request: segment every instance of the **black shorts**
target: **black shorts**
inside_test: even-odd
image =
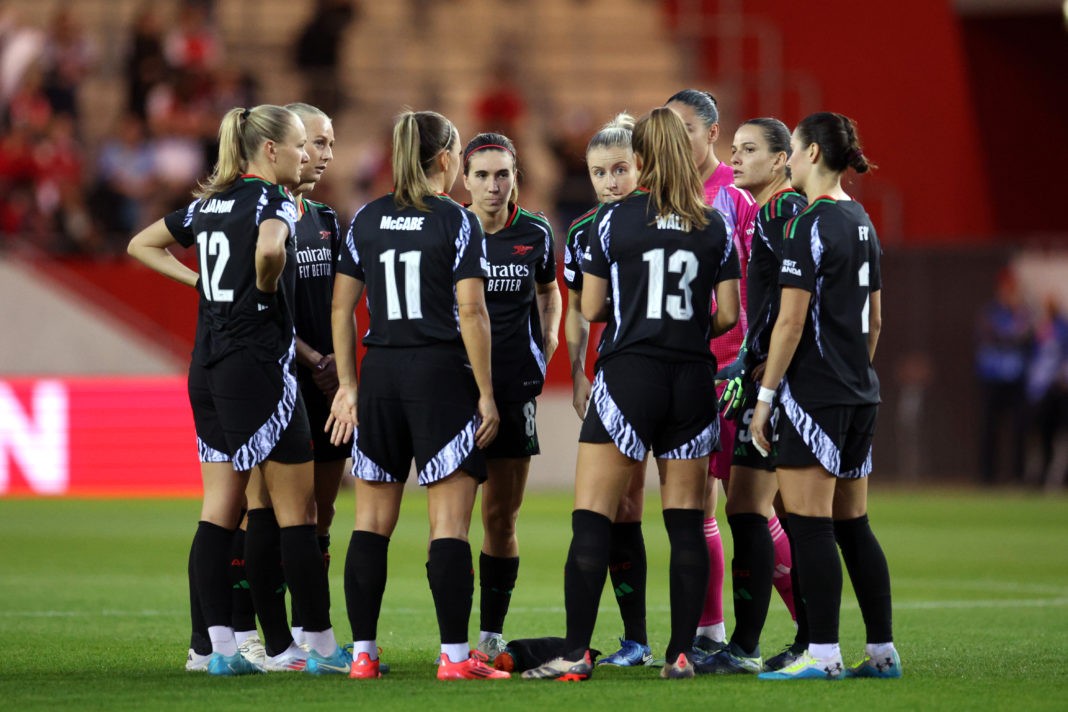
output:
[[[310,426],[313,446],[313,458],[315,462],[330,462],[348,459],[351,449],[350,445],[335,446],[330,441],[330,434],[323,430],[330,412],[332,400],[317,387],[312,378],[310,370],[298,365],[297,373],[300,391],[306,407]]]
[[[758,384],[747,378],[743,386],[742,399],[735,417],[736,432],[731,462],[732,466],[775,472],[774,459],[777,448],[778,435],[776,426],[779,412],[777,408],[773,411],[771,424],[772,436],[772,450],[769,456],[761,455],[753,443],[750,431],[750,426],[757,400]]]
[[[536,400],[532,398],[528,401],[516,402],[497,402],[500,424],[496,438],[484,451],[485,459],[506,458],[523,458],[541,454],[536,425]]]
[[[430,485],[461,469],[480,482],[485,480],[484,454],[475,446],[475,433],[480,421],[477,410],[478,388],[462,347],[441,346],[404,348],[370,347],[362,362],[357,402],[358,425],[354,437],[352,474],[361,479],[380,482],[406,482],[414,456],[420,485]]]
[[[793,398],[788,385],[784,383],[779,392],[778,444],[775,460],[778,467],[804,467],[819,465],[838,478],[853,479],[869,476],[872,468],[871,449],[878,409],[877,404],[830,406],[807,409]]]
[[[694,459],[706,456],[719,449],[719,428],[717,402],[715,398],[714,368],[710,362],[667,362],[647,356],[626,354],[615,357],[598,368],[590,398],[590,404],[580,432],[580,442],[597,443],[614,443],[623,454],[635,460],[643,460],[649,448],[660,459]]]
[[[290,464],[307,462],[312,460],[311,434],[306,410],[298,389],[294,366],[295,352],[291,349],[280,363],[263,358],[249,350],[239,350],[227,355],[209,367],[191,363],[188,385],[201,462],[232,462],[235,469],[245,471],[266,460]]]

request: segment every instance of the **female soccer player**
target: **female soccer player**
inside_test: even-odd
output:
[[[682,121],[672,110],[660,107],[636,124],[632,138],[641,189],[625,199],[599,208],[584,265],[582,309],[588,320],[608,320],[589,408],[580,437],[572,541],[565,567],[568,654],[523,674],[528,678],[584,680],[593,673],[589,647],[609,562],[612,520],[635,466],[652,448],[660,466],[664,519],[672,549],[670,568],[672,623],[663,678],[692,677],[691,643],[708,577],[708,559],[701,527],[708,454],[718,446],[717,407],[706,395],[714,388],[715,360],[708,348],[709,338],[733,327],[739,315],[738,262],[722,217],[705,204]],[[715,314],[710,314],[713,291],[719,304]]]
[[[717,158],[714,148],[720,132],[718,104],[710,93],[694,89],[683,89],[669,98],[666,105],[680,115],[686,127],[694,160],[703,183],[706,202],[720,211],[726,222],[737,252],[742,274],[746,273],[754,223],[758,207],[749,194],[733,185],[733,173],[731,167]],[[720,417],[721,449],[710,457],[704,528],[710,559],[710,575],[706,598],[694,643],[695,653],[715,653],[724,646],[726,637],[722,601],[725,564],[722,541],[715,515],[719,489],[715,481],[728,479],[735,434],[734,422]],[[727,365],[735,361],[743,344],[747,325],[745,319],[746,287],[743,281],[741,288],[742,313],[738,323],[732,330],[716,339],[710,346],[719,364]]]
[[[334,513],[334,505],[348,449],[332,445],[323,429],[337,384],[330,337],[329,310],[339,237],[337,217],[330,207],[302,198],[315,187],[333,156],[334,137],[331,119],[321,110],[299,102],[285,106],[302,120],[309,141],[304,146],[310,160],[302,166],[301,181],[293,192],[298,207],[295,312],[297,376],[301,396],[308,412],[313,442],[315,497],[312,516],[316,518],[318,539],[325,563],[329,563],[329,529]],[[248,503],[247,526],[253,529],[253,546],[248,546],[242,529],[236,532],[230,572],[234,589],[232,618],[239,649],[245,657],[271,671],[304,670],[306,660],[299,652],[281,662],[274,655],[296,643],[295,651],[304,641],[299,607],[293,606],[293,627],[291,632],[285,609],[285,580],[278,549],[278,525],[270,499],[258,470],[253,470],[246,492]],[[265,646],[257,636],[255,622],[257,615],[264,630]]]
[[[795,547],[802,596],[806,602],[810,639],[808,649],[794,663],[778,671],[760,673],[761,679],[840,679],[844,673],[837,637],[842,581],[836,538],[852,580],[867,630],[866,658],[849,672],[860,677],[900,677],[901,663],[892,641],[890,580],[886,560],[867,518],[867,478],[871,470],[871,443],[880,396],[878,378],[872,365],[881,327],[880,247],[873,226],[864,209],[843,190],[840,179],[849,166],[861,174],[871,168],[857,138],[854,121],[840,114],[823,112],[805,117],[792,134],[791,184],[809,198],[809,207],[787,225],[783,243],[780,303],[750,429],[756,448],[770,452],[771,403],[779,399],[776,452],[777,477]]]
[[[597,663],[619,666],[650,665],[654,659],[647,639],[645,594],[647,573],[646,555],[641,523],[644,505],[645,460],[635,463],[631,479],[613,523],[609,572],[624,626],[624,634],[620,641],[620,648]],[[582,315],[580,304],[583,277],[581,266],[594,216],[598,210],[594,208],[575,220],[569,228],[565,251],[564,278],[569,290],[565,327],[573,384],[573,404],[580,418],[586,415],[591,385],[586,375],[585,364],[590,326]],[[597,132],[589,141],[586,151],[588,172],[599,202],[603,204],[615,202],[630,194],[638,186],[632,145],[633,117],[622,112]]]
[[[480,584],[480,639],[477,647],[492,662],[505,647],[502,631],[520,565],[515,527],[529,471],[531,456],[540,453],[536,424],[536,396],[542,392],[546,366],[557,346],[561,312],[561,296],[557,285],[553,236],[547,219],[523,209],[517,204],[516,157],[513,141],[499,133],[481,133],[469,142],[463,152],[464,184],[472,196],[471,210],[478,218],[486,237],[486,257],[490,272],[485,296],[492,329],[492,365],[493,387],[500,423],[496,438],[484,451],[487,478],[482,487],[482,517],[485,534],[479,562]]]
[[[295,205],[286,189],[299,185],[302,164],[308,161],[305,129],[295,114],[281,107],[267,105],[229,111],[221,123],[219,156],[215,171],[190,205],[149,226],[130,241],[129,254],[161,274],[198,289],[200,314],[188,385],[198,439],[205,493],[200,523],[191,553],[194,584],[214,650],[207,671],[219,675],[246,674],[262,669],[240,656],[230,621],[230,588],[227,571],[230,542],[239,519],[249,470],[259,466],[277,514],[282,558],[294,596],[304,612],[310,659],[335,660],[343,657],[330,628],[327,581],[309,512],[313,492],[309,424],[296,384],[293,324]],[[199,247],[199,273],[186,268],[167,249],[174,243]],[[295,646],[280,656],[301,654]]]
[[[485,656],[468,648],[467,632],[473,593],[473,573],[468,533],[477,485],[486,478],[482,449],[492,443],[499,424],[491,376],[490,346],[491,328],[485,302],[484,235],[476,217],[445,195],[461,169],[460,140],[454,125],[439,113],[406,111],[398,119],[393,136],[394,192],[365,205],[352,221],[337,269],[332,306],[332,327],[339,382],[329,421],[335,445],[353,436],[353,473],[356,477],[356,516],[345,568],[347,606],[354,637],[352,668],[324,669],[309,661],[310,671],[347,672],[356,680],[380,677],[376,640],[378,619],[385,584],[388,542],[397,522],[403,489],[414,456],[420,485],[427,486],[430,532],[427,573],[437,613],[441,643],[438,679],[490,679],[510,676],[485,665]],[[369,323],[357,397],[353,308],[367,287]]]
[[[780,120],[759,117],[743,123],[735,133],[731,155],[735,186],[750,191],[760,208],[747,274],[747,310],[749,329],[734,375],[728,382],[724,396],[727,417],[741,423],[733,450],[726,509],[734,546],[732,565],[735,627],[727,647],[695,663],[696,672],[721,674],[758,673],[763,669],[758,643],[768,609],[774,574],[785,587],[784,598],[790,606],[793,598],[789,575],[775,570],[775,541],[767,523],[775,517],[774,502],[778,490],[772,461],[755,450],[746,427],[755,404],[756,382],[745,375],[757,372],[766,356],[768,337],[776,315],[783,226],[806,206],[804,198],[790,187],[786,166],[790,153],[790,132]],[[789,546],[781,527],[776,527],[779,545]]]

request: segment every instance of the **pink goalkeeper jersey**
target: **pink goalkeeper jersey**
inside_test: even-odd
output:
[[[706,202],[722,214],[738,254],[742,277],[740,284],[741,296],[739,321],[736,326],[726,333],[712,340],[711,349],[716,359],[718,367],[722,368],[735,360],[744,340],[747,328],[747,300],[746,277],[756,219],[759,212],[759,207],[750,193],[733,185],[733,170],[727,162],[722,161],[704,185]]]

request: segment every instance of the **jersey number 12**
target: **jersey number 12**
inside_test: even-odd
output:
[[[222,288],[220,284],[225,268],[230,256],[229,240],[222,231],[214,231],[210,233],[203,231],[197,234],[196,239],[198,246],[198,258],[201,280],[201,287],[206,300],[216,302],[233,302],[233,290]],[[213,263],[209,263],[209,256],[215,257]]]

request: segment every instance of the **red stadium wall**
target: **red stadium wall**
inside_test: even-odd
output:
[[[832,0],[803,4],[773,0],[746,0],[734,3],[748,19],[777,27],[781,34],[784,71],[808,76],[817,81],[822,99],[819,106],[806,105],[803,96],[799,105],[804,112],[834,109],[857,120],[866,151],[880,169],[862,179],[874,189],[891,190],[900,197],[903,208],[902,237],[908,242],[971,240],[992,235],[991,191],[985,176],[987,166],[973,111],[960,25],[950,0],[901,0],[891,3],[858,3],[851,0]],[[715,91],[715,79],[724,69],[715,66],[716,48],[711,39],[704,49],[709,88]],[[706,13],[718,13],[721,4],[718,0],[701,0]],[[798,122],[799,115],[780,116],[789,126]],[[683,4],[677,1],[664,3],[669,12]],[[736,115],[749,117],[749,110],[735,111]],[[743,74],[757,67],[741,67]],[[729,138],[734,127],[725,126]]]

